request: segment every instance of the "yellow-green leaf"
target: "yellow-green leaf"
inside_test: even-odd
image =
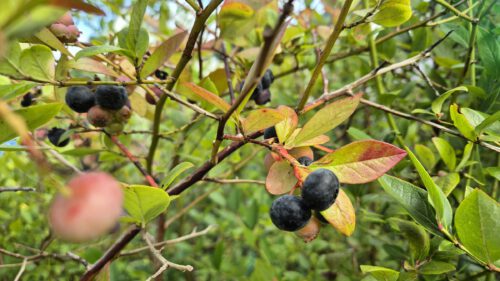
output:
[[[251,111],[247,117],[241,121],[243,129],[246,134],[257,131],[265,129],[274,125],[283,120],[285,116],[281,114],[279,110],[268,108],[262,108]]]
[[[327,209],[320,212],[323,216],[333,227],[346,236],[350,236],[354,232],[356,221],[355,211],[352,205],[351,201],[345,192],[341,189],[337,198],[334,204]]]
[[[383,1],[377,13],[373,17],[373,22],[386,27],[391,27],[400,25],[410,19],[412,15],[411,5],[410,0],[387,0]]]

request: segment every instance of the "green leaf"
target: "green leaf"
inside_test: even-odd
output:
[[[422,163],[428,170],[432,170],[435,165],[437,161],[432,150],[426,146],[421,144],[416,144],[415,147],[415,152],[419,159]]]
[[[311,169],[325,168],[334,172],[342,183],[357,184],[369,182],[374,180],[381,176],[398,163],[398,162],[407,155],[405,151],[393,145],[375,140],[364,140],[350,143],[326,155],[311,165]]]
[[[397,281],[399,276],[399,272],[388,268],[377,266],[365,265],[361,265],[360,268],[362,272],[366,274],[367,273],[371,274],[377,281]]]
[[[2,100],[7,101],[8,101],[17,97],[25,94],[28,92],[37,85],[37,83],[26,81],[22,81],[16,84],[0,85],[0,96]]]
[[[456,269],[455,265],[453,264],[441,261],[440,261],[433,260],[429,262],[422,265],[418,270],[419,273],[425,275],[437,275],[442,274],[453,271]]]
[[[124,188],[124,206],[128,214],[138,222],[140,222],[143,226],[165,211],[170,203],[169,195],[162,189],[149,186],[135,185],[131,185]]]
[[[296,113],[292,108],[285,106],[282,105],[277,108],[277,110],[287,117],[284,120],[276,124],[275,126],[278,138],[280,142],[281,143],[285,143],[292,133],[294,132],[298,125],[298,117]]]
[[[147,60],[144,64],[141,71],[140,75],[143,79],[148,76],[163,65],[179,48],[182,43],[187,35],[187,31],[183,31],[172,36],[162,43],[161,45],[157,47],[153,53]]]
[[[52,103],[46,104],[32,106],[14,111],[14,112],[24,119],[29,130],[33,130],[43,125],[49,121],[57,114],[58,114],[62,107],[62,103]],[[0,143],[2,143],[13,138],[17,136],[17,135],[3,119],[0,119]]]
[[[244,209],[240,211],[241,216],[242,214],[242,219],[245,225],[250,229],[254,229],[256,224],[257,224],[259,216],[259,205],[257,201],[258,200],[252,199],[250,205],[242,208]]]
[[[455,127],[460,131],[460,133],[468,139],[476,142],[477,136],[475,132],[474,127],[463,114],[458,111],[458,105],[453,103],[450,107],[450,115]]]
[[[468,142],[464,148],[463,155],[462,153],[462,158],[460,162],[457,166],[455,170],[456,172],[460,172],[467,163],[470,157],[474,144],[473,142]]]
[[[71,54],[61,41],[47,28],[43,28],[42,30],[38,32],[35,36],[37,38],[42,42],[51,47],[59,51],[63,54],[67,56],[72,56]]]
[[[227,40],[232,40],[245,35],[252,31],[254,27],[255,21],[254,16],[255,12],[252,7],[244,3],[240,2],[225,2],[220,11],[218,18],[218,25],[220,28],[222,37]]]
[[[129,51],[123,53],[135,64],[142,62],[143,54],[148,50],[149,46],[149,34],[147,30],[143,28],[140,28],[138,38],[134,46],[130,46],[127,40],[129,33],[129,28],[123,28],[118,34],[118,40],[119,46]]]
[[[461,91],[468,92],[468,88],[464,86],[460,86],[452,89],[442,94],[437,98],[433,101],[431,107],[434,114],[438,115],[441,113],[443,104],[451,95],[459,91]]]
[[[9,45],[5,55],[0,55],[0,74],[4,74],[13,76],[14,77],[18,77],[20,73],[16,70],[19,69],[19,64],[21,52],[21,48],[18,42],[17,42],[13,40],[9,43]]]
[[[253,110],[249,113],[247,117],[241,121],[244,133],[247,134],[268,128],[273,126],[279,122],[283,121],[285,118],[285,116],[281,114],[281,112],[275,109],[269,108],[261,108],[259,109]]]
[[[83,57],[87,57],[94,56],[100,54],[114,52],[118,52],[125,51],[124,49],[116,46],[106,45],[102,45],[100,46],[93,46],[85,48],[79,51],[75,56],[75,60],[77,60]]]
[[[148,3],[148,0],[136,0],[135,4],[133,5],[132,12],[130,20],[126,40],[128,49],[135,52],[137,58],[139,58],[143,55],[139,52],[136,51],[142,49],[137,47],[143,44],[144,36],[140,34],[143,33],[141,26]]]
[[[351,126],[347,131],[348,134],[352,139],[357,140],[364,140],[373,139],[372,137],[362,130],[359,129],[355,127]]]
[[[459,173],[450,173],[444,176],[438,177],[436,180],[436,184],[441,187],[443,191],[446,196],[449,196],[459,183],[460,182],[460,178]]]
[[[19,7],[19,10],[23,12],[23,15],[19,17],[14,21],[10,23],[5,31],[7,37],[12,38],[25,38],[31,36],[45,27],[49,25],[59,18],[65,13],[66,9],[62,9],[58,7],[50,5],[38,5],[34,7]]]
[[[397,26],[402,24],[411,18],[412,14],[411,5],[410,0],[387,0],[383,1],[378,11],[373,17],[373,22],[386,27],[390,27]]]
[[[500,167],[489,167],[485,169],[485,170],[489,175],[493,177],[498,181],[500,181]]]
[[[498,66],[500,65],[500,45],[498,42],[498,38],[496,34],[486,29],[479,28],[478,37],[478,46],[481,46],[478,49],[478,53],[480,60],[480,65],[484,67],[485,71],[489,76],[496,77],[500,76],[500,71]]]
[[[323,134],[336,127],[350,116],[358,106],[362,94],[357,94],[357,95],[332,102],[324,107],[315,114],[304,126],[297,136],[292,140],[290,145],[299,144]]]
[[[403,207],[415,221],[426,228],[427,230],[436,235],[441,236],[435,217],[436,217],[434,209],[427,201],[428,194],[425,190],[398,178],[387,175],[383,175],[378,181],[386,192],[403,206]]]
[[[438,151],[441,157],[441,158],[447,166],[449,170],[450,171],[454,171],[454,170],[456,166],[456,157],[454,148],[449,144],[449,142],[444,139],[437,137],[433,137],[432,140]]]
[[[195,166],[192,163],[188,162],[182,162],[177,165],[172,169],[171,169],[162,181],[160,185],[163,189],[164,189],[168,188],[175,179],[181,174],[185,171]]]
[[[500,121],[500,111],[498,111],[492,115],[489,116],[483,120],[480,124],[475,127],[475,131],[477,135],[479,135],[486,129],[494,124],[497,126],[499,126],[500,124],[499,119]]]
[[[475,189],[462,201],[456,211],[455,221],[455,225],[458,237],[467,250],[471,252],[478,259],[489,264],[492,264],[500,259],[500,207],[499,203],[490,197],[485,193],[479,189]]]
[[[55,71],[55,61],[53,55],[51,51],[48,47],[41,45],[35,45],[30,48],[22,51],[20,59],[20,68],[23,72],[23,74],[40,80],[47,81],[51,81],[54,79]]]
[[[453,212],[450,203],[446,197],[442,189],[437,186],[421,163],[418,160],[411,150],[406,147],[405,148],[422,181],[428,192],[428,199],[430,203],[436,211],[437,220],[444,228],[449,229],[451,226]]]

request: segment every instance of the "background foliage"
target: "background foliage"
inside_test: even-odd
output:
[[[443,1],[405,1],[387,0],[380,3],[372,1],[353,1],[344,28],[312,89],[309,102],[325,93],[355,85],[352,91],[363,93],[363,100],[347,121],[327,133],[330,140],[325,146],[335,149],[357,140],[377,139],[408,149],[408,155],[386,175],[371,183],[342,185],[356,209],[356,230],[348,238],[331,227],[324,227],[316,240],[306,244],[294,235],[276,230],[267,214],[273,198],[263,186],[267,173],[263,163],[268,150],[258,145],[247,144],[214,167],[207,177],[173,200],[165,213],[167,226],[162,240],[174,239],[215,224],[204,236],[166,246],[162,253],[168,260],[194,266],[194,272],[182,272],[170,269],[163,274],[166,280],[496,280],[500,264],[500,209],[498,204],[500,123],[500,77],[499,5],[493,0]],[[37,192],[0,192],[0,248],[26,256],[36,255],[47,242],[49,231],[46,213],[59,184],[66,182],[74,173],[53,151],[80,169],[109,171],[118,180],[131,184],[145,184],[143,176],[105,134],[86,131],[77,125],[83,119],[62,104],[66,90],[64,71],[68,70],[72,81],[99,80],[116,81],[115,69],[95,60],[95,55],[103,55],[130,71],[159,45],[166,42],[158,60],[146,60],[140,72],[145,77],[161,66],[170,74],[181,59],[186,37],[195,19],[193,8],[207,7],[208,2],[180,1],[88,1],[106,13],[105,17],[88,7],[73,6],[76,24],[81,31],[80,44],[62,44],[39,30],[62,15],[66,1],[22,1],[8,0],[0,12],[0,94],[1,99],[0,140],[4,143],[23,132],[13,130],[7,118],[13,110],[25,120],[29,131],[34,131],[39,149],[54,167],[49,178],[38,172],[38,164],[17,139],[1,145],[0,187],[33,187]],[[226,1],[207,20],[201,43],[194,48],[193,56],[177,81],[175,91],[182,101],[193,100],[208,112],[220,112],[210,99],[197,97],[185,82],[192,82],[229,101],[223,57],[222,43],[228,55],[233,88],[238,91],[265,40],[266,27],[274,27],[284,2],[250,1]],[[270,67],[275,75],[269,107],[284,105],[294,108],[305,91],[321,51],[325,47],[345,1],[297,1],[290,20]],[[171,99],[167,98],[159,126],[161,134],[152,174],[162,182],[179,163],[185,163],[174,184],[211,158],[218,122],[199,114]],[[21,280],[77,280],[85,271],[85,267],[66,256],[68,251],[94,263],[128,226],[123,221],[120,228],[108,236],[88,244],[72,244],[54,240],[45,249],[47,256],[27,263]],[[135,90],[130,96],[134,113],[119,140],[145,164],[149,151],[155,106],[146,102],[144,90]],[[110,280],[144,280],[155,272],[153,259],[145,250],[138,254],[121,257],[109,266]],[[55,126],[66,128],[73,123],[70,146],[61,149],[51,145],[42,136],[45,129]],[[24,259],[0,252],[0,280],[14,280]],[[41,91],[34,106],[22,110],[19,103],[24,94],[37,89]],[[144,246],[144,242],[137,237],[126,247],[125,251]],[[400,62],[405,64],[378,75],[376,70]],[[301,117],[300,127],[315,114],[311,111]],[[142,26],[132,23],[143,17],[139,9],[146,9]],[[451,34],[431,51],[433,44],[453,30]],[[154,234],[157,230],[157,223],[150,223],[147,228]],[[260,107],[249,101],[245,111]],[[219,179],[243,179],[251,181],[224,182]],[[372,75],[371,80],[355,83],[365,75]],[[408,64],[407,59],[421,54],[421,58]],[[48,72],[44,63],[58,65]],[[315,150],[317,160],[326,152]],[[11,65],[19,65],[23,75]],[[234,131],[231,121],[226,131]]]

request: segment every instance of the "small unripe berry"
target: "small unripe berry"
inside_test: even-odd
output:
[[[335,201],[338,195],[339,191],[339,183],[338,179],[335,174],[331,171],[326,169],[317,169],[308,175],[305,180],[302,187],[302,197],[305,203],[310,208],[318,211],[322,211],[328,209]]]
[[[111,122],[113,118],[112,113],[108,111],[97,105],[90,108],[90,109],[87,114],[87,118],[90,124],[91,123],[93,126],[98,127],[105,127]]]
[[[125,105],[126,105],[128,100],[128,96],[126,91],[124,87],[111,85],[99,85],[96,90],[96,103],[105,109],[117,110],[121,109]]]
[[[89,109],[95,105],[95,95],[88,87],[82,86],[74,86],[68,88],[65,98],[66,103],[70,108],[76,112],[81,113],[87,112]]]
[[[70,139],[69,138],[61,139],[62,135],[67,132],[66,131],[66,130],[60,128],[54,127],[48,131],[48,135],[47,136],[50,142],[54,145],[58,147],[63,147],[69,144]]]
[[[119,117],[121,120],[125,121],[131,118],[132,114],[132,112],[130,108],[126,106],[124,106],[118,111]]]
[[[67,26],[74,25],[74,22],[72,16],[70,12],[66,12],[62,17],[55,21],[55,23],[59,23]]]
[[[265,88],[263,88],[261,83],[259,83],[253,91],[251,97],[252,101],[253,100],[257,99],[260,94],[264,89]],[[244,83],[243,81],[242,88],[244,84]]]
[[[296,235],[300,237],[307,243],[315,239],[319,233],[321,227],[321,223],[314,217],[312,217],[305,226],[295,232]]]
[[[302,228],[307,224],[311,217],[311,211],[306,205],[301,198],[291,195],[285,195],[276,199],[272,204],[270,210],[270,216],[272,221],[275,226],[282,230],[287,231],[296,231]]]
[[[120,184],[110,175],[102,172],[93,172],[75,176],[67,185],[67,190],[68,194],[58,194],[52,203],[49,213],[49,219],[50,225],[55,235],[64,240],[72,242],[83,242],[95,239],[109,232],[116,224],[122,212],[123,194]]]
[[[107,132],[112,135],[117,135],[121,133],[123,131],[124,127],[123,123],[119,122],[114,122],[110,124],[105,128],[106,132]]]

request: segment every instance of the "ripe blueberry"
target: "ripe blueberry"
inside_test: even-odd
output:
[[[104,109],[100,106],[96,105],[91,108],[90,109],[87,114],[87,118],[88,120],[93,126],[98,127],[105,127],[111,122],[113,118],[112,113]]]
[[[50,142],[54,145],[58,147],[63,147],[69,144],[70,139],[69,138],[61,139],[62,135],[67,131],[65,130],[60,128],[54,127],[52,129],[48,131],[48,138]]]
[[[263,105],[271,101],[271,93],[269,89],[265,89],[260,92],[260,93],[254,100],[257,105]]]
[[[261,83],[259,83],[253,91],[251,97],[252,100],[256,100],[259,97],[261,93],[264,89]],[[244,83],[243,81],[242,88]]]
[[[308,166],[313,162],[312,159],[306,156],[303,156],[297,159],[300,164],[304,166]]]
[[[81,113],[87,112],[91,107],[95,105],[95,94],[88,88],[84,86],[73,86],[68,89],[65,99],[66,103],[70,108],[76,112]]]
[[[275,226],[282,230],[287,231],[295,231],[300,229],[306,225],[311,217],[311,211],[306,205],[301,198],[291,195],[285,195],[276,199],[272,204],[270,210],[270,216],[272,221]]]
[[[108,109],[115,110],[120,110],[123,106],[127,104],[128,98],[127,92],[124,87],[111,85],[102,85],[97,87],[96,92],[96,103],[103,108]]]
[[[264,130],[264,139],[267,139],[276,138],[277,136],[276,130],[274,126],[272,127],[270,127]]]
[[[261,81],[261,83],[264,89],[268,89],[270,87],[274,80],[274,76],[271,70],[269,68],[265,73]]]
[[[33,101],[33,95],[30,93],[28,93],[24,95],[21,102],[21,106],[23,107],[27,107],[31,105],[32,105]]]
[[[160,70],[156,70],[155,72],[155,76],[159,79],[162,80],[166,80],[168,76],[168,73],[164,71]]]
[[[319,211],[315,211],[314,214],[314,215],[318,220],[319,221],[324,224],[329,224],[329,223],[326,219]]]
[[[339,191],[339,183],[338,179],[335,174],[331,171],[326,169],[319,169],[314,171],[306,177],[302,189],[302,198],[309,208],[319,211],[322,211],[330,207],[335,201],[338,195]]]

